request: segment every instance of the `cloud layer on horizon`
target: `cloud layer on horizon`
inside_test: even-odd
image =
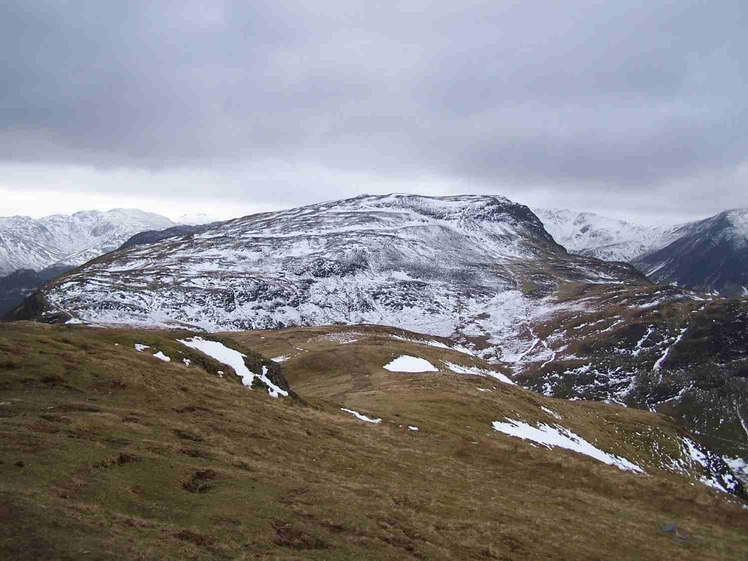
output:
[[[423,183],[426,190],[493,192],[556,201],[587,201],[632,209],[676,207],[683,214],[748,205],[748,33],[748,9],[743,0],[725,0],[715,5],[693,0],[526,2],[436,2],[376,3],[357,0],[314,3],[289,0],[246,2],[228,0],[38,1],[7,0],[0,9],[3,88],[0,92],[0,164],[15,169],[93,168],[102,178],[92,190],[122,190],[122,182],[106,180],[107,173],[182,174],[187,180],[164,183],[164,196],[204,198],[210,189],[194,175],[215,177],[225,198],[294,204],[358,194],[362,190]],[[152,192],[155,184],[146,180],[127,186],[133,192]]]

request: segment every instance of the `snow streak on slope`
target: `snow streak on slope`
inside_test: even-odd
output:
[[[134,234],[146,230],[159,230],[174,226],[172,222],[164,217],[134,209],[117,209],[106,212],[94,211],[79,212],[72,215],[54,215],[39,219],[17,216],[0,218],[0,276],[19,269],[30,269],[38,271],[54,265],[78,265],[117,248]]]
[[[238,351],[229,348],[219,342],[206,340],[199,337],[195,337],[191,339],[179,340],[179,342],[189,347],[200,351],[214,359],[232,368],[241,379],[244,386],[251,388],[256,377],[267,386],[269,395],[276,398],[280,395],[285,397],[289,396],[288,392],[279,387],[270,380],[267,376],[267,367],[263,365],[261,373],[253,373],[247,367],[244,361],[245,355]]]
[[[341,408],[341,410],[352,415],[358,419],[365,422],[373,424],[377,424],[381,423],[382,419],[380,418],[372,418],[350,409],[345,408]]]
[[[593,458],[604,463],[617,467],[622,470],[640,473],[645,472],[642,468],[626,459],[602,451],[571,431],[559,425],[538,424],[537,428],[522,421],[508,419],[504,422],[497,421],[492,424],[495,431],[540,444],[549,448],[558,447],[570,450]]]

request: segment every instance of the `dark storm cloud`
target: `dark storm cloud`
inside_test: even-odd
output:
[[[0,8],[0,71],[0,158],[7,162],[60,163],[153,169],[225,167],[273,159],[289,166],[318,165],[334,170],[405,177],[422,174],[480,184],[553,185],[576,192],[613,185],[631,192],[684,182],[697,189],[692,177],[729,175],[745,161],[748,148],[748,9],[744,0],[698,1],[618,1],[364,2],[114,1],[6,0]]]

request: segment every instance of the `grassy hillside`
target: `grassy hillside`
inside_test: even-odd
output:
[[[739,499],[712,490],[687,476],[666,472],[666,460],[683,434],[671,421],[651,413],[596,403],[552,400],[489,377],[454,374],[445,363],[488,370],[488,365],[464,353],[413,341],[418,335],[381,328],[317,328],[245,333],[222,338],[228,346],[245,350],[250,368],[277,368],[248,349],[270,357],[289,356],[274,373],[287,379],[298,397],[272,399],[263,388],[246,389],[227,367],[176,341],[187,333],[103,329],[19,323],[0,325],[0,559],[83,559],[444,560],[740,559],[748,553],[748,512]],[[647,475],[632,474],[564,449],[547,449],[492,431],[491,422],[507,418],[563,425],[603,449],[643,466]],[[381,367],[400,354],[424,358],[440,371],[417,375],[390,372]],[[378,424],[363,423],[340,407],[383,420]],[[152,356],[158,351],[172,359],[167,364]],[[133,350],[136,343],[150,346],[141,352]]]

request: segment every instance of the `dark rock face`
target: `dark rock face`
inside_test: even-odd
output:
[[[748,210],[734,210],[724,212],[706,220],[688,225],[684,230],[682,237],[663,248],[637,258],[633,263],[656,283],[670,284],[708,292],[716,292],[725,296],[748,296]]]
[[[12,273],[4,277],[0,277],[0,315],[3,315],[23,303],[26,298],[43,284],[44,280],[34,271],[29,269],[23,269]]]

